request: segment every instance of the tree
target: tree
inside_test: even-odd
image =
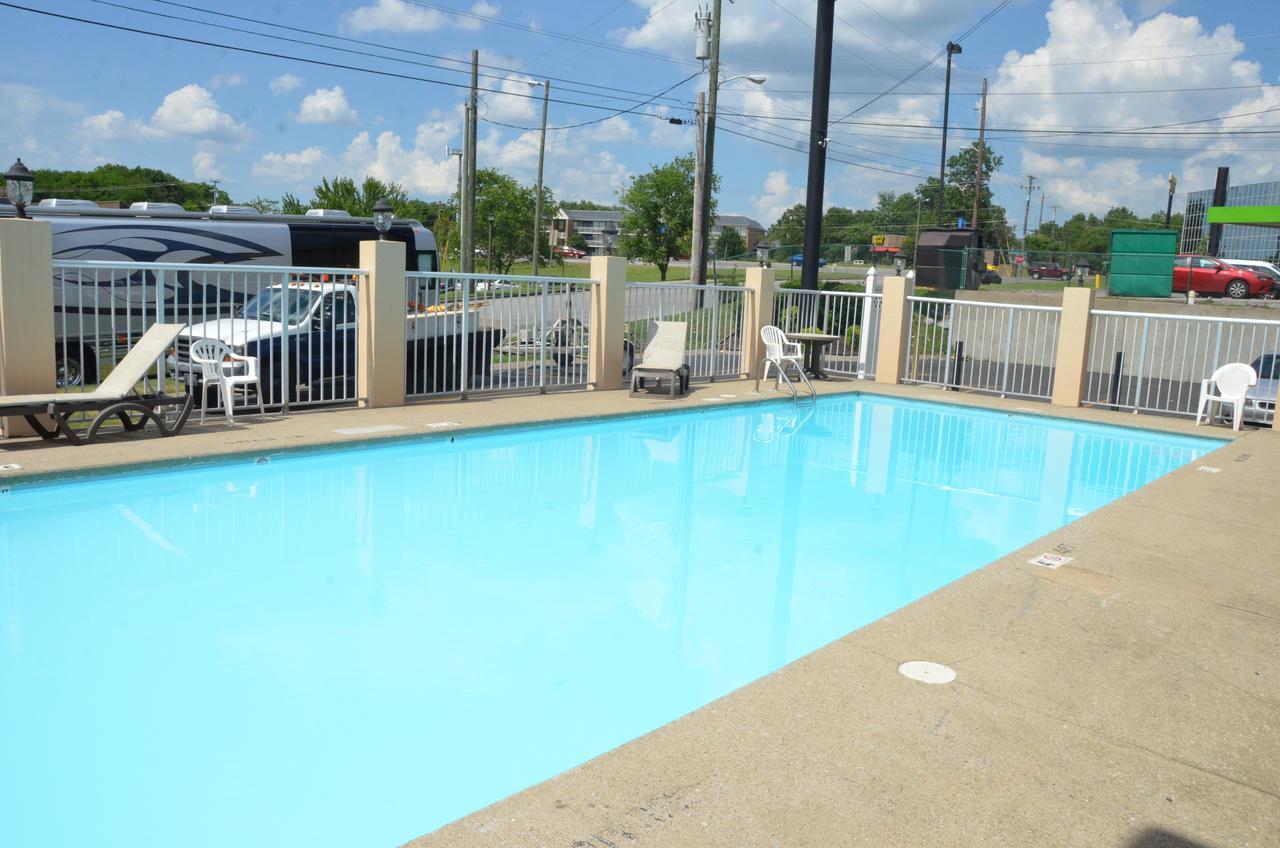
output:
[[[255,197],[241,204],[255,209],[259,212],[265,214],[278,214],[281,210],[281,202],[272,199],[260,196]]]
[[[564,201],[559,204],[563,209],[598,210],[621,210],[623,207],[616,205],[599,203],[587,200],[577,200],[573,201]]]
[[[35,169],[35,200],[58,197],[90,199],[99,202],[115,202],[126,208],[133,202],[148,201],[177,203],[189,210],[203,210],[216,203],[231,203],[225,191],[215,191],[211,183],[184,181],[172,174],[155,168],[131,167],[118,164],[105,164],[88,171],[64,171],[45,169]]]
[[[717,240],[717,253],[720,258],[727,259],[740,256],[747,251],[745,242],[738,230],[731,227],[724,227]]]
[[[384,197],[397,210],[408,201],[406,189],[395,183],[385,183],[375,178],[367,176],[358,188],[352,178],[336,177],[331,182],[326,176],[313,190],[312,208],[344,210],[356,217],[371,217],[373,206]]]
[[[305,214],[308,208],[307,204],[290,192],[287,192],[281,197],[280,208],[282,214],[293,214],[298,215]]]
[[[586,252],[589,248],[589,244],[583,234],[575,232],[570,237],[568,241],[569,245],[581,251]]]
[[[802,202],[784,211],[777,221],[769,229],[768,238],[776,247],[793,252],[799,251],[802,247],[804,235],[805,219],[805,206]]]
[[[661,280],[665,281],[670,259],[688,253],[693,224],[693,193],[695,165],[693,156],[681,156],[663,165],[652,166],[650,172],[633,177],[620,195],[621,202],[630,211],[622,218],[619,246],[625,256],[657,265]],[[716,189],[719,180],[713,179],[712,191]],[[712,209],[707,211],[709,218],[715,214]]]
[[[532,251],[535,203],[535,190],[533,186],[524,186],[509,176],[495,169],[488,168],[477,171],[475,239],[476,245],[489,249],[489,214],[494,215],[491,266],[495,273],[507,273],[517,258],[530,256]],[[544,186],[543,195],[543,210],[555,208],[554,194]],[[542,238],[540,248],[541,255],[546,259],[550,256],[548,241]]]

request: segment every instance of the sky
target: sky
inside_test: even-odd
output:
[[[306,199],[321,176],[373,176],[403,184],[414,197],[443,200],[455,190],[458,160],[445,150],[459,145],[471,49],[480,53],[479,167],[495,167],[531,185],[536,171],[543,80],[551,80],[545,180],[559,198],[614,202],[628,178],[693,150],[693,129],[667,118],[691,118],[696,92],[706,88],[708,69],[694,59],[694,10],[711,0],[305,0],[16,0],[0,10],[10,60],[0,83],[9,157],[20,156],[31,167],[82,169],[109,162],[162,168],[190,181],[216,180],[237,201],[292,192]],[[1043,220],[1124,205],[1145,216],[1164,207],[1170,172],[1178,176],[1177,209],[1188,192],[1211,187],[1216,166],[1230,165],[1234,184],[1280,179],[1280,130],[1280,25],[1268,3],[1237,0],[837,0],[825,204],[861,208],[873,205],[878,191],[907,191],[938,170],[945,60],[928,63],[952,39],[964,48],[953,60],[950,150],[976,140],[981,79],[989,80],[988,142],[1005,164],[993,183],[996,199],[1019,222],[1026,199],[1026,176],[1035,176],[1030,228]],[[721,75],[765,74],[763,87],[739,78],[721,87],[714,164],[722,178],[719,212],[752,216],[768,227],[786,207],[804,200],[816,7],[814,0],[724,0]],[[185,42],[35,14],[12,5],[189,39]]]

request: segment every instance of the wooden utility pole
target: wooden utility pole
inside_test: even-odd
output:
[[[818,290],[826,156],[827,150],[835,0],[818,0],[815,32],[815,44],[806,200],[802,277],[801,289]]]
[[[472,61],[470,92],[467,103],[464,133],[464,174],[462,206],[462,225],[460,267],[463,273],[474,273],[474,268],[476,166],[478,87],[478,50],[472,50]]]
[[[705,92],[698,91],[695,115],[695,174],[693,219],[694,223],[692,237],[690,267],[690,283],[699,285],[705,283],[705,264],[699,259],[706,255],[704,240],[709,230],[703,226],[704,218],[704,193],[705,177],[704,173],[705,113]]]
[[[972,217],[972,225],[976,231],[979,227],[979,216],[983,183],[983,173],[985,153],[985,125],[987,102],[987,81],[985,77],[982,82],[978,145],[977,152],[977,162],[975,180],[975,192]]]
[[[550,80],[544,80],[542,84],[544,91],[544,95],[536,186],[534,231],[533,238],[532,273],[536,277],[539,268],[543,185],[544,162],[549,98]]]
[[[695,213],[696,228],[701,230],[699,251],[691,257],[700,282],[706,280],[706,257],[710,227],[709,223],[713,182],[715,125],[719,83],[721,11],[721,0],[714,0],[713,4],[710,37],[709,90],[705,115],[705,140],[701,146],[702,152],[701,218]],[[691,276],[695,273],[691,268]]]

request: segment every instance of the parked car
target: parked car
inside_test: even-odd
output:
[[[1277,394],[1280,389],[1280,353],[1266,353],[1256,358],[1251,365],[1259,377],[1257,385],[1249,388],[1246,397],[1242,420],[1251,423],[1263,425],[1270,425],[1274,417]]]
[[[1238,268],[1242,268],[1272,278],[1272,289],[1270,293],[1262,296],[1272,298],[1280,297],[1280,266],[1271,262],[1256,260],[1230,259],[1223,259],[1227,263]]]
[[[565,258],[582,258],[586,256],[586,252],[573,246],[566,245],[557,248],[558,253]]]
[[[1172,287],[1174,292],[1185,293],[1189,288],[1199,295],[1223,295],[1235,299],[1269,296],[1273,288],[1271,278],[1229,264],[1225,261],[1211,257],[1182,254],[1175,258]]]
[[[1029,270],[1031,278],[1035,280],[1043,279],[1068,279],[1071,275],[1071,271],[1055,262],[1034,262],[1029,265]]]
[[[803,254],[795,254],[789,257],[789,263],[796,265],[804,265],[804,258]],[[828,262],[822,258],[818,258],[818,266],[823,268]]]
[[[498,279],[478,281],[474,286],[475,291],[498,291],[515,290],[520,287],[516,284],[498,277]]]

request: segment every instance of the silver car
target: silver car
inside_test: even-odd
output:
[[[1280,388],[1280,353],[1266,353],[1257,358],[1250,364],[1259,376],[1257,384],[1249,389],[1246,397],[1242,420],[1246,422],[1262,425],[1270,425],[1274,419],[1277,393]]]

